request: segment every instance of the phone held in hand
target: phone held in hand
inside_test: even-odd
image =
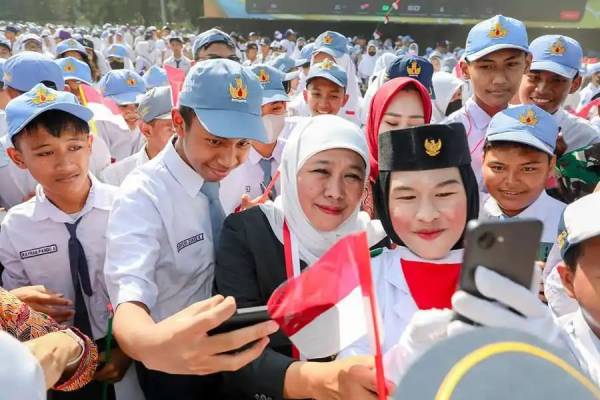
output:
[[[213,335],[230,332],[239,329],[254,325],[263,322],[270,320],[270,317],[267,311],[267,306],[257,306],[259,307],[239,308],[233,316],[219,326],[208,332],[208,335]]]
[[[518,220],[490,221],[473,220],[468,223],[465,238],[465,247],[459,285],[460,289],[477,296],[483,297],[478,291],[475,284],[475,271],[478,266],[483,266],[498,273],[514,282],[527,288],[530,287],[534,271],[534,265],[538,255],[543,225],[541,221],[530,219],[520,219]]]

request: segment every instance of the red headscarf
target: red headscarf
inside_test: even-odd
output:
[[[379,175],[378,166],[378,143],[379,129],[385,112],[390,102],[396,94],[408,86],[411,85],[416,88],[420,95],[423,104],[425,124],[429,124],[432,116],[432,107],[431,98],[426,88],[418,81],[411,78],[399,77],[391,80],[382,85],[373,97],[370,104],[369,115],[366,127],[367,140],[371,157],[370,162],[370,180],[372,184]]]

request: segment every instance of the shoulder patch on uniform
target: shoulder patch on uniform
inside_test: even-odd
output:
[[[378,248],[370,251],[370,256],[371,258],[375,258],[382,254],[384,250],[384,248]]]

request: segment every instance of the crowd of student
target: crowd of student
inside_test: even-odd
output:
[[[245,39],[212,28],[192,38],[151,27],[132,35],[131,30],[111,27],[89,32],[46,26],[38,37],[33,27],[8,25],[0,42],[0,205],[6,209],[0,228],[0,329],[27,346],[25,351],[8,335],[0,335],[1,364],[0,381],[8,399],[189,399],[203,397],[235,399],[377,399],[372,349],[366,336],[327,360],[302,360],[273,321],[215,335],[207,333],[229,319],[237,308],[265,305],[276,288],[311,265],[344,236],[365,230],[372,253],[372,275],[379,310],[390,392],[418,357],[439,341],[477,328],[453,318],[455,312],[482,326],[515,329],[570,352],[591,382],[600,385],[600,196],[593,192],[600,181],[600,62],[583,64],[583,50],[576,40],[556,33],[530,40],[523,22],[501,15],[480,22],[469,31],[465,48],[450,52],[443,43],[423,57],[409,37],[400,37],[395,49],[380,40],[350,46],[347,36],[326,30],[313,41],[306,41],[290,30],[273,42],[252,33]],[[544,222],[536,272],[530,288],[524,288],[482,265],[476,269],[475,284],[485,299],[457,289],[467,221],[531,218]],[[163,66],[184,71],[183,86],[175,88]],[[97,88],[100,100],[89,97]]]

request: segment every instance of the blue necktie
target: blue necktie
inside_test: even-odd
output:
[[[272,178],[271,174],[272,164],[273,158],[268,159],[262,158],[259,162],[260,165],[263,171],[263,180],[262,185],[263,183],[264,189],[262,190],[266,190],[266,189],[270,183]],[[272,192],[268,194],[270,197],[275,198],[276,196],[276,190],[274,186],[272,190]]]
[[[205,182],[200,191],[209,199],[209,211],[212,229],[212,236],[215,250],[217,249],[221,231],[225,217],[225,215],[219,196],[219,183],[215,182]]]
[[[81,330],[85,334],[92,338],[91,322],[90,324],[89,316],[83,295],[89,296],[93,295],[87,261],[83,248],[76,234],[77,227],[83,217],[80,217],[74,224],[64,223],[70,235],[68,243],[70,269],[72,281],[75,293],[75,307],[74,326]]]

